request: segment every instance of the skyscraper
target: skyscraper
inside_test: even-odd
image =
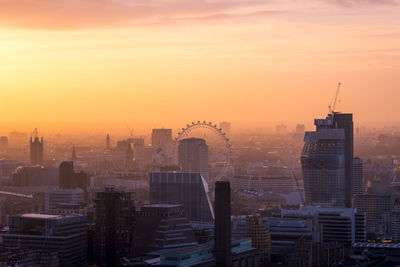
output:
[[[301,157],[306,198],[306,203],[334,207],[351,207],[353,190],[353,127],[352,114],[334,113],[327,115],[326,119],[315,119],[316,131],[312,132],[306,132],[304,139],[305,143]]]
[[[214,254],[216,259],[216,266],[223,266],[228,267],[232,266],[231,243],[231,197],[230,182],[226,181],[217,181],[215,184],[215,240]]]
[[[33,141],[31,136],[30,139],[30,161],[31,165],[42,165],[43,163],[43,138],[42,136],[40,142],[39,140],[38,133],[36,129],[35,130],[35,136]]]
[[[87,194],[87,190],[88,182],[89,182],[88,177],[86,173],[82,171],[78,172],[74,172],[74,166],[73,161],[65,161],[60,164],[59,169],[59,188],[62,189],[68,189],[81,188],[85,194],[86,195]]]
[[[223,132],[229,135],[231,131],[231,126],[230,122],[225,121],[221,121],[223,122],[220,122],[219,127]]]
[[[167,151],[170,147],[172,144],[172,129],[152,129],[152,134],[151,139],[152,147],[156,150],[160,149],[164,151]]]
[[[97,192],[95,203],[95,224],[94,247],[95,263],[100,266],[118,266],[121,259],[128,256],[130,252],[135,220],[135,210],[133,193],[129,192],[116,191],[112,188],[106,188],[105,191]]]
[[[154,172],[150,174],[150,200],[151,204],[179,204],[183,205],[186,215],[190,221],[199,221],[208,222],[213,220],[213,209],[208,194],[208,185],[207,183],[200,173],[190,173],[168,172]]]
[[[183,172],[196,173],[200,172],[207,181],[209,177],[208,170],[208,147],[204,139],[196,138],[188,138],[179,141],[178,150],[178,164],[182,169]]]

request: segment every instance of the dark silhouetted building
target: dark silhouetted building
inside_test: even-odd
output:
[[[246,218],[246,236],[251,238],[252,242],[252,247],[259,248],[260,258],[260,262],[265,263],[269,262],[271,258],[271,235],[267,225],[262,224],[261,217],[257,216],[251,216]]]
[[[105,191],[97,192],[95,202],[95,219],[94,244],[94,263],[100,266],[119,266],[120,260],[124,257],[128,257],[131,249],[132,236],[135,224],[135,215],[134,196],[132,192],[117,191],[112,188],[106,188]]]
[[[196,173],[201,173],[208,182],[208,175],[209,177],[208,168],[208,147],[204,139],[196,138],[188,138],[179,141],[178,150],[178,164],[182,169],[183,172]]]
[[[62,189],[67,189],[80,188],[85,192],[86,192],[87,186],[89,181],[86,173],[82,171],[78,172],[74,172],[74,166],[73,161],[65,161],[60,164],[59,169],[59,188]]]
[[[231,243],[231,196],[230,183],[226,181],[217,181],[215,184],[215,242],[214,253],[216,260],[216,266],[224,266],[228,267],[232,266]]]
[[[0,152],[6,152],[8,149],[8,137],[6,136],[1,136],[0,139]]]
[[[219,128],[225,133],[229,135],[231,131],[231,126],[230,122],[224,121],[223,121],[219,123]]]
[[[36,128],[35,131],[35,136],[33,141],[31,136],[30,141],[30,161],[31,165],[42,165],[43,163],[43,138],[42,136],[40,142]]]
[[[30,213],[26,214],[9,216],[9,230],[0,234],[0,246],[7,248],[36,249],[49,252],[57,252],[60,266],[86,266],[87,262],[87,238],[86,219],[84,215],[70,214],[59,215],[45,214],[37,214]]]
[[[136,256],[159,250],[166,249],[197,245],[193,230],[187,218],[184,213],[184,209],[181,205],[165,204],[155,204],[142,207],[137,219],[137,223],[135,229],[133,237],[133,254]]]
[[[199,221],[208,222],[213,220],[213,209],[208,194],[208,185],[207,183],[200,173],[161,172],[150,173],[150,200],[151,204],[179,204],[183,205],[186,215],[190,221]]]

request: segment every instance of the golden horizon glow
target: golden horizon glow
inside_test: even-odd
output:
[[[242,125],[268,124],[283,122],[312,124],[313,118],[324,116],[339,80],[343,83],[339,110],[353,112],[358,123],[363,124],[399,122],[400,107],[397,103],[400,95],[398,76],[400,72],[400,50],[398,46],[400,39],[400,7],[397,1],[348,0],[336,1],[323,0],[243,1],[216,0],[212,1],[182,0],[97,0],[61,0],[52,5],[50,0],[0,0],[0,93],[0,121],[9,122],[44,121],[48,122],[133,123],[149,126],[174,126],[194,120],[230,121]]]

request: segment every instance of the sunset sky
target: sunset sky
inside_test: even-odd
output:
[[[392,0],[0,0],[0,122],[46,122],[113,123],[145,125],[151,127],[176,127],[192,120],[230,121],[236,125],[257,126],[300,122],[311,126],[314,118],[324,116],[333,97],[338,81],[343,83],[338,111],[354,112],[356,123],[368,126],[377,123],[400,123],[400,1]]]

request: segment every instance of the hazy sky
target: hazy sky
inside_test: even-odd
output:
[[[58,122],[98,122],[175,127],[194,120],[230,121],[239,125],[287,123],[301,122],[311,125],[313,118],[324,116],[334,95],[338,80],[343,83],[338,110],[354,112],[357,123],[382,122],[399,122],[400,106],[400,1],[392,0],[0,0],[0,121],[11,122],[35,121]]]

